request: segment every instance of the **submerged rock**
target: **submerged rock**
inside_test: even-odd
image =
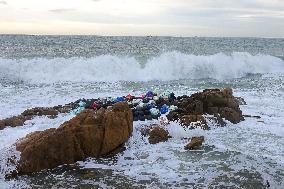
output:
[[[97,111],[88,109],[79,114],[71,120],[64,123],[57,129],[52,128],[47,130],[34,132],[28,135],[16,143],[16,149],[21,152],[21,157],[17,167],[18,174],[25,174],[40,171],[44,169],[54,168],[55,167],[64,164],[71,164],[77,161],[84,160],[88,157],[100,157],[108,154],[116,149],[125,142],[126,142],[132,133],[133,129],[132,111],[131,110],[126,103],[116,103],[114,106],[107,109],[102,108]]]
[[[200,136],[198,137],[192,137],[190,143],[189,143],[183,148],[186,150],[196,150],[200,149],[200,146],[201,148],[203,141],[204,143],[204,136]]]
[[[150,144],[155,144],[160,142],[164,142],[168,140],[170,138],[171,138],[169,135],[168,131],[167,131],[160,127],[154,127],[149,133],[149,139],[148,139]]]

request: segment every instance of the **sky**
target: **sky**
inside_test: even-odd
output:
[[[156,35],[161,36],[194,36],[217,37],[284,37],[284,0],[0,0],[0,34],[65,34],[69,35],[74,34],[82,35],[86,34],[91,35],[114,35],[119,36],[123,35],[140,36]]]

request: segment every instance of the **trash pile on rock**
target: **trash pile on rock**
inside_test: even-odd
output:
[[[52,128],[47,130],[34,132],[28,135],[16,143],[16,149],[21,152],[21,157],[17,165],[17,170],[14,174],[25,174],[55,167],[62,164],[71,164],[77,161],[86,159],[88,157],[100,157],[111,153],[128,140],[132,133],[133,129],[133,121],[142,121],[155,119],[159,119],[161,125],[157,124],[144,129],[141,135],[148,136],[149,144],[154,144],[167,141],[171,137],[168,132],[162,127],[170,121],[177,121],[183,126],[192,129],[198,127],[205,129],[210,129],[208,122],[214,122],[221,126],[225,125],[223,118],[233,123],[238,123],[245,119],[239,107],[239,103],[240,99],[235,98],[231,89],[208,89],[190,96],[185,95],[176,97],[174,93],[169,92],[165,92],[160,95],[149,91],[144,95],[137,97],[130,95],[115,98],[81,99],[63,106],[57,106],[49,108],[34,108],[26,110],[20,115],[5,119],[0,121],[0,127],[11,126],[13,121],[18,123],[13,125],[23,125],[25,120],[31,119],[35,116],[40,116],[44,115],[52,118],[56,117],[59,113],[70,113],[76,115],[73,119],[64,123],[56,129]],[[205,137],[200,137],[192,138],[191,142],[184,149],[191,150],[200,149]]]
[[[14,127],[23,125],[25,121],[29,120],[36,116],[40,116],[44,115],[54,119],[59,113],[69,113],[76,115],[87,109],[99,110],[101,108],[106,108],[113,105],[118,102],[126,102],[132,110],[133,116],[133,121],[141,121],[157,119],[164,114],[169,121],[177,121],[181,123],[181,125],[191,128],[199,127],[203,129],[209,129],[207,122],[211,119],[220,126],[224,126],[225,122],[221,119],[224,118],[233,123],[237,123],[245,119],[244,118],[238,104],[245,104],[245,102],[242,98],[233,96],[232,89],[207,89],[202,92],[196,93],[190,96],[185,95],[176,97],[174,93],[167,91],[159,95],[151,91],[137,97],[130,94],[123,96],[114,98],[112,97],[99,98],[95,99],[81,99],[62,106],[62,105],[51,107],[38,107],[26,110],[20,115],[0,120],[0,130],[8,126]],[[205,116],[207,115],[213,115],[211,116]]]
[[[81,99],[73,103],[76,108],[72,110],[71,114],[77,114],[86,109],[92,109],[96,110],[102,107],[106,108],[118,102],[127,102],[133,113],[133,121],[141,121],[157,119],[164,114],[169,121],[177,121],[181,123],[181,125],[191,128],[199,127],[203,129],[209,129],[207,122],[211,120],[217,123],[218,127],[226,125],[222,118],[224,118],[233,123],[238,123],[244,119],[242,112],[239,107],[239,104],[244,102],[243,99],[234,97],[233,94],[232,89],[227,88],[222,90],[218,89],[207,89],[202,92],[196,93],[190,96],[185,95],[176,97],[175,94],[167,91],[159,95],[151,91],[138,97],[129,94],[125,96],[114,98],[109,97],[105,98],[91,99]]]
[[[81,99],[75,102],[76,108],[70,113],[77,114],[81,112],[85,109],[92,109],[96,110],[101,108],[101,107],[105,108],[114,104],[118,102],[127,102],[133,112],[133,121],[142,121],[156,119],[162,115],[167,113],[170,111],[177,109],[176,103],[176,98],[174,93],[165,92],[158,96],[157,93],[150,91],[146,92],[148,93],[142,95],[138,97],[132,96],[134,95],[129,94],[125,96],[114,98],[111,97],[94,99]]]

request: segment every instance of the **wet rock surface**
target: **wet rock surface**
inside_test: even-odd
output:
[[[91,99],[80,99],[74,102],[62,106],[60,105],[48,108],[46,107],[38,107],[26,110],[21,115],[1,120],[0,121],[0,129],[3,129],[8,126],[14,127],[23,125],[25,121],[29,120],[37,116],[46,116],[52,119],[57,117],[59,113],[71,113],[76,115],[86,109],[98,110],[101,108],[106,108],[118,102],[127,102],[132,110],[134,121],[141,121],[157,119],[164,114],[169,121],[179,121],[184,127],[195,128],[199,127],[206,130],[209,129],[206,117],[203,116],[206,114],[213,115],[219,123],[216,125],[224,126],[223,118],[233,123],[238,123],[244,119],[242,112],[239,107],[239,104],[245,103],[244,99],[238,97],[234,97],[233,94],[232,89],[228,88],[223,90],[217,89],[206,89],[202,92],[196,93],[190,96],[185,95],[176,97],[174,94],[169,92],[158,95],[150,91],[143,96],[137,97],[130,95],[114,98],[109,97],[105,98]]]
[[[148,139],[150,144],[155,144],[160,142],[164,142],[168,140],[168,139],[172,137],[169,134],[169,132],[162,128],[158,126],[154,127],[149,133],[149,137]]]
[[[59,113],[67,113],[71,111],[72,109],[72,105],[68,104],[68,105],[61,106],[47,107],[37,107],[25,110],[21,115],[15,116],[1,120],[0,121],[0,130],[3,129],[8,126],[14,127],[19,126],[23,126],[25,122],[25,121],[30,120],[37,116],[46,116],[52,119],[56,118],[57,117]]]
[[[202,144],[204,141],[204,136],[194,136],[196,137],[192,137],[190,143],[189,143],[183,148],[186,150],[197,150],[201,148]]]
[[[224,90],[216,89],[207,89],[202,92],[196,93],[190,96],[181,96],[176,99],[178,100],[177,107],[179,108],[169,113],[167,117],[170,121],[181,121],[182,125],[189,126],[190,123],[198,121],[204,123],[204,120],[200,117],[199,121],[197,118],[198,115],[208,114],[211,115],[220,115],[220,117],[225,119],[235,124],[240,122],[244,120],[244,118],[240,109],[237,101],[233,95],[232,89],[222,89]],[[224,125],[221,122],[220,125]],[[217,119],[222,121],[219,118]]]
[[[133,123],[131,110],[126,103],[116,103],[114,106],[106,109],[102,108],[97,111],[90,110],[86,110],[79,114],[71,120],[64,123],[57,129],[52,128],[47,130],[34,132],[28,135],[16,143],[16,149],[21,152],[21,157],[17,167],[17,174],[25,174],[39,171],[45,169],[53,168],[63,164],[71,164],[77,161],[86,159],[88,157],[99,157],[104,156],[115,150],[121,145],[128,140],[133,130]]]
[[[17,174],[26,174],[56,167],[63,164],[71,164],[80,160],[84,160],[88,157],[102,157],[123,150],[123,145],[129,138],[133,130],[133,121],[143,121],[147,120],[158,119],[160,123],[159,125],[151,125],[142,129],[141,132],[143,136],[148,136],[149,144],[156,144],[160,142],[164,142],[171,138],[168,131],[162,128],[172,121],[178,121],[183,127],[191,129],[200,128],[208,131],[213,122],[217,127],[222,127],[226,125],[223,118],[233,123],[238,123],[244,119],[237,100],[233,95],[232,89],[208,89],[190,96],[186,95],[175,97],[173,93],[164,94],[158,97],[156,94],[148,92],[144,97],[136,97],[129,95],[122,97],[114,98],[92,99],[79,99],[78,101],[62,106],[55,106],[50,108],[38,107],[26,110],[20,115],[5,119],[0,121],[0,129],[4,129],[7,126],[22,126],[26,120],[29,120],[36,116],[47,116],[54,119],[60,113],[70,113],[76,116],[72,119],[64,123],[59,127],[31,133],[16,143],[16,149],[21,152],[21,157],[17,167]],[[199,149],[204,141],[204,137],[193,137],[190,143],[185,146],[185,149],[192,150]]]

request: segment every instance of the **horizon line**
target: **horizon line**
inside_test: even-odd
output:
[[[24,36],[84,36],[109,37],[163,37],[182,38],[254,38],[273,39],[284,39],[284,35],[283,37],[267,37],[261,36],[263,37],[242,36],[183,36],[165,35],[107,35],[89,34],[26,34],[8,33],[0,33],[1,36],[4,35]]]

